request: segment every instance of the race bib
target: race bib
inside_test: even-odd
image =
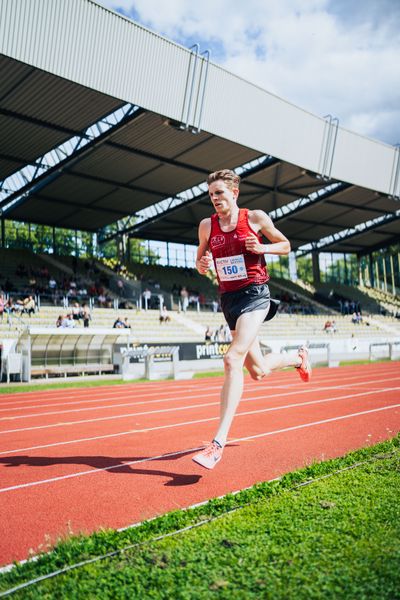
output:
[[[236,255],[234,256],[215,258],[216,267],[218,275],[220,281],[229,281],[245,279],[247,278],[247,272],[243,255]]]

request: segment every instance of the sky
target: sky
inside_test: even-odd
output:
[[[100,4],[131,18],[138,23],[186,47],[199,43],[201,52],[207,49],[211,51],[211,61],[279,96],[319,116],[331,115],[338,118],[340,126],[374,139],[393,145],[400,143],[400,0],[123,0],[96,0]]]

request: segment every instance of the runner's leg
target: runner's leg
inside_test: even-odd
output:
[[[296,367],[301,363],[301,359],[298,354],[284,354],[270,353],[263,356],[258,339],[255,339],[247,354],[244,364],[253,379],[260,380],[274,370],[281,369],[287,367]]]
[[[243,391],[243,366],[247,354],[257,337],[260,327],[264,320],[267,313],[265,309],[242,314],[237,321],[233,339],[229,349],[224,358],[225,379],[221,392],[220,421],[218,429],[214,438],[222,447],[226,442],[227,436],[234,416]]]

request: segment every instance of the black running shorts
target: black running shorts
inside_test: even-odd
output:
[[[279,304],[279,300],[271,299],[268,284],[252,284],[237,291],[227,292],[221,295],[221,307],[230,330],[234,331],[236,327],[236,323],[241,314],[261,310],[268,310],[265,321],[269,320],[275,316]]]

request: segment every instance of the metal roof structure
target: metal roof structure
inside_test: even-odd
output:
[[[0,202],[3,218],[60,227],[97,232],[106,226],[170,198],[170,208],[126,226],[126,232],[133,237],[196,244],[198,222],[213,212],[203,185],[209,172],[222,168],[243,168],[239,206],[266,210],[290,240],[294,250],[311,243],[315,249],[363,253],[398,241],[400,233],[399,203],[395,196],[335,180],[247,146],[203,130],[194,133],[175,120],[140,106],[131,105],[122,118],[107,129],[101,129],[98,123],[112,113],[127,106],[125,101],[0,53],[0,190],[6,191],[7,178],[27,165],[34,165],[36,176],[26,180],[18,191],[10,191]],[[56,163],[40,170],[40,157],[71,139],[77,139],[75,150]],[[88,128],[98,126],[98,136],[87,135]],[[184,192],[199,188],[187,198]]]

